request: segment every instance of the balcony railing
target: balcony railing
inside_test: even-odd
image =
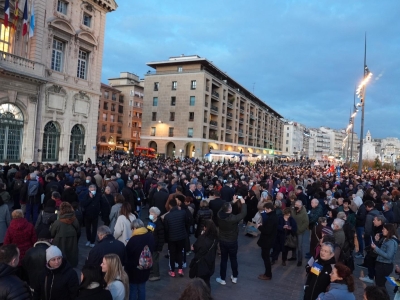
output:
[[[206,87],[206,91],[208,92],[209,91],[209,87],[207,85]]]
[[[239,121],[240,124],[243,124],[244,120],[243,118],[240,118]]]
[[[233,139],[229,138],[226,138],[225,141],[231,143],[233,142]]]
[[[218,107],[211,105],[211,108],[210,106],[211,111],[212,111],[218,112]]]
[[[210,124],[210,126],[218,127],[218,122],[216,121],[212,121],[211,119]]]
[[[244,141],[238,141],[238,144],[243,145],[244,145]]]
[[[233,109],[233,103],[232,103],[228,101],[227,106],[232,109]]]
[[[10,71],[14,71],[23,73],[29,76],[39,77],[44,78],[45,74],[45,67],[43,64],[32,61],[16,55],[11,54],[6,52],[0,51],[0,68],[6,69]]]
[[[211,135],[210,134],[209,139],[216,140],[218,141],[218,136],[216,135]]]
[[[233,118],[233,114],[229,112],[226,114],[227,118],[232,119]]]
[[[212,97],[216,99],[219,99],[219,93],[215,91],[212,92]]]
[[[227,130],[232,130],[232,126],[228,125],[226,127]]]

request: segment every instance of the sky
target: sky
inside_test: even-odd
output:
[[[107,83],[107,79],[118,77],[120,72],[126,71],[137,74],[141,79],[150,68],[148,62],[166,60],[172,56],[196,54],[207,59],[266,103],[288,120],[299,122],[309,127],[323,126],[337,129],[346,128],[349,123],[350,112],[353,108],[354,91],[363,78],[364,50],[364,37],[367,36],[367,65],[373,75],[366,89],[364,137],[369,129],[373,138],[400,137],[400,1],[396,0],[246,0],[206,0],[198,1],[176,0],[117,0],[118,9],[107,15],[103,61],[102,82]],[[361,110],[355,119],[355,130],[360,136]]]

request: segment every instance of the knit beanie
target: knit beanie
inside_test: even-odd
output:
[[[322,234],[323,233],[326,235],[333,235],[333,231],[332,229],[328,227],[324,227],[322,230]]]
[[[56,246],[53,245],[48,248],[47,247],[46,254],[46,261],[48,262],[53,258],[58,257],[62,257],[62,253],[60,249]]]

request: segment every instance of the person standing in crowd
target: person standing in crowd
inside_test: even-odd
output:
[[[58,213],[58,219],[52,225],[50,229],[53,240],[53,245],[54,245],[60,248],[66,260],[75,268],[78,264],[78,241],[80,234],[80,227],[78,222],[75,216],[75,212],[71,205],[67,202],[63,202],[60,207],[60,211]]]
[[[341,263],[336,263],[330,275],[330,279],[331,283],[329,287],[329,291],[319,294],[318,299],[321,300],[355,300],[354,291],[355,290],[354,283],[354,279],[349,268],[345,265]]]
[[[235,191],[232,187],[232,183],[229,181],[225,181],[225,183],[223,187],[222,187],[220,191],[221,197],[221,199],[226,200],[224,201],[230,202],[232,201],[234,194],[235,196]]]
[[[130,203],[126,202],[124,202],[121,207],[120,212],[120,214],[115,225],[114,230],[114,238],[122,242],[126,245],[132,234],[131,223],[137,218],[130,212],[132,211]]]
[[[56,208],[56,203],[54,200],[50,199],[46,202],[46,205],[39,215],[35,227],[36,233],[38,234],[45,228],[49,229],[52,223],[57,219]]]
[[[246,222],[251,222],[252,218],[255,216],[258,211],[257,207],[258,203],[258,200],[253,190],[249,190],[247,195],[245,198],[245,202],[247,206],[247,214],[243,221],[245,226],[248,223]]]
[[[194,278],[193,280],[189,281],[189,282],[179,298],[179,300],[213,300],[210,289],[202,279],[198,278]]]
[[[113,300],[129,300],[129,281],[128,276],[124,270],[118,255],[111,253],[110,254],[106,254],[103,258],[101,265],[101,269],[104,274],[105,272],[104,280],[106,284],[106,289],[110,291]]]
[[[359,207],[356,213],[356,231],[357,239],[359,247],[359,251],[355,254],[355,258],[364,258],[364,240],[363,238],[365,225],[367,212],[366,207],[364,203],[362,203]]]
[[[109,215],[110,222],[110,226],[109,226],[112,232],[114,232],[114,228],[117,220],[120,214],[120,210],[122,206],[122,202],[123,204],[125,201],[124,197],[120,194],[117,194],[114,198],[115,203],[111,208],[110,217]]]
[[[213,216],[213,212],[212,211],[209,207],[209,203],[205,200],[202,200],[200,203],[200,207],[198,211],[196,216],[196,220],[197,228],[195,234],[195,236],[197,239],[203,230],[204,224],[206,220],[211,220]]]
[[[247,213],[247,206],[244,199],[242,198],[239,200],[237,195],[233,195],[233,201],[224,203],[221,209],[218,213],[219,234],[221,257],[220,273],[220,277],[216,278],[216,281],[222,285],[226,285],[226,277],[228,257],[231,263],[232,274],[231,277],[231,281],[236,285],[239,272],[238,274],[238,263],[237,259],[238,245],[238,225],[243,219]],[[232,212],[232,205],[239,201],[242,205],[242,209],[240,214],[234,215]]]
[[[98,243],[90,251],[88,257],[84,265],[93,265],[97,266],[101,264],[105,255],[112,253],[118,255],[118,256],[123,266],[126,261],[126,255],[125,244],[115,239],[109,227],[102,225],[97,230]]]
[[[90,184],[88,192],[81,203],[81,205],[85,211],[84,224],[85,224],[87,241],[86,246],[94,247],[94,246],[98,224],[98,220],[100,211],[100,205],[101,197],[100,193],[97,193],[97,188],[95,184]]]
[[[36,173],[31,173],[29,176],[29,181],[24,184],[21,190],[21,198],[26,204],[26,211],[25,215],[26,219],[32,223],[32,224],[36,224],[37,216],[38,218],[39,209],[41,202],[41,196],[44,192],[42,187],[37,180],[37,176]]]
[[[203,230],[198,238],[191,248],[195,255],[191,263],[191,268],[194,268],[195,272],[194,276],[203,279],[207,285],[211,290],[210,279],[215,271],[215,266],[216,254],[218,242],[218,235],[216,226],[212,220],[207,220],[204,222],[204,226]]]
[[[102,284],[103,279],[101,278],[101,274],[99,271],[100,266],[95,266],[89,265],[91,266],[83,266],[81,273],[81,283],[79,287],[79,296],[74,300],[113,300],[112,296],[109,290],[103,289]]]
[[[20,255],[19,260],[20,264],[26,253],[31,247],[33,247],[37,240],[37,235],[32,224],[27,221],[23,216],[23,213],[21,209],[12,211],[12,219],[8,228],[6,234],[4,238],[4,245],[11,244],[16,244],[19,250]]]
[[[163,215],[168,211],[165,209],[165,205],[168,199],[169,195],[168,191],[164,182],[159,182],[157,185],[157,191],[154,193],[153,198],[154,206],[158,208],[160,210],[161,214],[162,215]]]
[[[189,219],[187,214],[185,210],[180,210],[177,203],[177,199],[172,199],[169,204],[170,208],[169,213],[165,216],[164,221],[165,230],[168,243],[168,247],[170,254],[170,270],[168,274],[172,277],[175,277],[175,263],[179,264],[178,265],[178,272],[179,276],[183,277],[184,275],[182,265],[183,267],[183,263],[182,250],[184,249],[187,236],[187,231],[186,229],[189,225]]]
[[[276,239],[278,227],[278,218],[274,209],[274,205],[269,202],[264,204],[264,211],[261,215],[261,223],[258,224],[258,229],[261,233],[257,244],[261,249],[261,256],[264,262],[265,271],[264,274],[260,274],[257,279],[264,280],[271,280],[272,276],[270,256],[270,252],[273,246]]]
[[[4,245],[0,247],[0,299],[11,300],[32,300],[31,292],[27,284],[15,275],[17,266],[19,265],[19,257],[20,255],[19,250],[15,244],[8,245]]]
[[[136,212],[136,206],[137,198],[136,194],[133,189],[133,181],[128,179],[127,184],[122,190],[122,192],[121,192],[125,199],[125,203],[126,202],[130,203],[131,213]]]
[[[367,286],[364,290],[364,295],[363,299],[366,300],[390,300],[390,297],[386,289],[376,286]]]
[[[100,208],[101,218],[104,224],[104,225],[108,226],[110,225],[110,221],[109,217],[111,210],[112,205],[114,205],[114,198],[111,194],[111,191],[108,187],[104,189],[104,193],[101,195],[100,204]],[[99,187],[97,189],[100,191]]]
[[[213,216],[212,219],[218,229],[219,226],[218,221],[218,213],[226,201],[220,198],[220,194],[219,191],[213,190],[212,189],[209,193],[210,197],[215,197],[209,201],[209,207],[212,211],[213,212]]]
[[[310,231],[313,231],[314,226],[318,225],[317,224],[318,219],[323,216],[323,210],[318,200],[318,199],[312,199],[311,202],[311,209],[308,216],[309,216],[309,227]],[[305,257],[308,259],[312,256],[312,253],[313,249],[310,249],[310,251],[308,254],[307,252]]]
[[[375,207],[374,201],[368,200],[364,203],[367,212],[366,216],[364,232],[364,243],[365,247],[370,246],[371,244],[371,238],[373,238],[373,230],[374,226],[373,222],[374,218],[380,214],[378,210]]]
[[[152,255],[155,251],[155,247],[153,234],[146,229],[143,223],[140,219],[135,219],[132,223],[133,234],[126,246],[127,262],[125,267],[129,280],[129,288],[130,300],[146,300],[146,289],[145,285],[149,278],[152,265],[146,261],[142,262],[144,256],[151,259]]]
[[[156,207],[151,207],[149,211],[149,217],[150,221],[147,226],[147,229],[153,233],[154,240],[155,246],[155,250],[152,254],[153,264],[150,273],[149,281],[156,281],[160,280],[159,261],[160,253],[162,252],[163,246],[165,242],[165,236],[164,225],[160,217],[160,210]]]
[[[10,225],[11,219],[10,212],[7,204],[5,203],[4,202],[2,198],[0,198],[0,246],[3,244],[7,229]]]
[[[292,257],[287,260],[292,261],[297,261],[297,265],[298,267],[302,266],[303,250],[303,242],[305,238],[306,233],[309,226],[309,221],[308,217],[307,212],[301,200],[296,200],[293,208],[292,206],[292,211],[291,215],[295,221],[297,225],[297,249],[293,253]]]
[[[345,243],[345,234],[343,230],[344,220],[337,218],[335,218],[331,226],[331,227],[333,230],[333,234],[335,238],[336,243],[342,250]]]
[[[34,289],[33,298],[35,300],[39,300],[43,299],[50,300],[73,300],[78,296],[79,283],[77,274],[68,262],[63,256],[61,250],[56,246],[50,246],[46,251],[46,262],[45,269],[42,273],[38,282]]]

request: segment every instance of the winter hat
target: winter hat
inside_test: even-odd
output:
[[[43,228],[38,234],[38,239],[45,239],[50,240],[52,237],[50,232],[48,228]]]
[[[56,246],[52,245],[46,251],[46,261],[48,262],[53,258],[58,257],[62,257],[62,253],[60,249]]]
[[[324,227],[322,230],[322,234],[323,233],[326,235],[333,235],[333,231],[332,229],[328,227]]]

